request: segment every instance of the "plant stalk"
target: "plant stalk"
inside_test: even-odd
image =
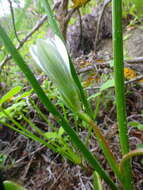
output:
[[[141,148],[131,151],[125,155],[123,157],[120,162],[119,167],[121,172],[124,172],[124,168],[127,160],[128,160],[133,157],[138,156],[139,156],[143,155],[143,148]]]
[[[79,112],[79,117],[85,121],[85,122],[89,124],[89,126],[92,126],[94,132],[100,147],[102,149],[105,156],[110,166],[120,181],[122,185],[123,178],[122,180],[122,176],[119,169],[118,162],[117,164],[116,159],[113,154],[111,150],[110,149],[109,145],[105,138],[102,134],[101,130],[99,129],[95,123],[86,113],[82,112],[80,114]]]
[[[124,84],[124,72],[123,53],[123,48],[122,29],[122,0],[112,0],[112,24],[113,42],[113,46],[114,64],[114,68],[115,86],[116,106],[117,114],[117,118],[119,133],[120,143],[122,155],[127,154],[129,151],[128,132],[127,128],[126,113],[126,107],[124,91],[125,91]],[[133,190],[133,182],[131,172],[131,164],[129,159],[126,163],[124,173],[124,179],[125,189],[128,190]]]
[[[55,34],[58,35],[64,42],[64,39],[61,32],[55,19],[55,17],[52,11],[48,2],[48,0],[43,0],[43,5],[47,13],[48,17],[48,22],[52,29]]]

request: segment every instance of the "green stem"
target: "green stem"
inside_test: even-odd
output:
[[[44,140],[38,137],[29,131],[27,130],[23,130],[25,127],[18,125],[18,124],[14,119],[14,123],[16,127],[15,127],[10,124],[6,123],[2,121],[0,121],[1,124],[19,133],[31,139],[40,143],[44,145],[50,149],[56,152],[57,152],[56,148],[52,146],[52,145],[48,143]]]
[[[22,119],[26,121],[29,125],[30,126],[40,135],[44,137],[46,140],[47,138],[44,132],[35,125],[30,119],[25,116],[24,115],[20,110],[19,113],[22,117]]]
[[[55,131],[56,127],[53,126],[51,122],[47,119],[46,114],[45,116],[36,104],[31,98],[30,101],[30,102],[32,106],[43,120],[48,124],[48,128],[49,127],[53,130]]]
[[[85,108],[87,114],[90,115],[91,118],[93,118],[93,112],[91,106],[88,101],[86,95],[85,91],[84,91],[80,81],[73,65],[71,58],[69,57],[71,71],[73,78],[79,89],[81,97],[81,100]]]
[[[123,68],[124,70],[123,55],[123,49],[122,30],[122,0],[112,0],[112,17],[113,27],[113,44],[114,64],[115,84],[115,89],[117,112],[117,117],[119,132],[120,143],[121,147],[122,155],[127,154],[129,151],[128,132],[127,128],[126,113],[126,107],[124,91],[124,75]],[[124,177],[125,189],[128,190],[133,190],[133,185],[131,171],[131,167],[130,160],[127,162],[126,163]]]
[[[99,96],[101,96],[100,94],[97,98],[96,104],[96,108],[94,113],[93,116],[94,120],[96,120],[97,114],[99,112],[100,102],[101,97]],[[88,147],[89,140],[91,136],[93,128],[91,125],[88,130],[88,133],[86,139],[86,144]]]
[[[123,156],[122,160],[120,162],[119,167],[121,172],[124,172],[124,169],[127,161],[131,158],[136,156],[140,156],[143,155],[143,148],[142,148],[135,150],[131,151]]]
[[[52,11],[48,2],[48,0],[43,0],[43,4],[48,16],[48,21],[54,33],[57,35],[64,41],[64,39],[60,30],[55,19],[55,17]]]
[[[94,132],[97,138],[97,140],[101,149],[102,149],[107,160],[110,166],[122,184],[123,179],[122,181],[122,176],[119,170],[119,167],[113,154],[111,151],[109,146],[105,138],[102,134],[101,130],[99,129],[95,123],[86,113],[81,112],[79,113],[78,113],[80,118],[84,120],[85,122],[89,124],[89,126],[92,126]]]
[[[96,108],[94,114],[94,119],[95,121],[100,108],[101,96],[101,94],[97,97],[96,102]]]
[[[86,146],[90,145],[89,144],[89,140],[92,134],[93,127],[91,125],[88,129],[88,133],[86,138],[85,141]]]

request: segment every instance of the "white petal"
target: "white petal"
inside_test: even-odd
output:
[[[47,44],[48,45],[53,46],[51,47],[56,49],[56,47],[54,39],[50,38],[49,38],[45,40]]]
[[[38,56],[37,46],[36,45],[32,45],[30,49],[30,52],[33,58],[38,65],[43,71],[44,69],[41,64],[37,56]]]
[[[67,50],[62,40],[56,35],[55,36],[55,44],[57,49],[63,60],[69,71],[70,71],[69,59],[68,55]]]

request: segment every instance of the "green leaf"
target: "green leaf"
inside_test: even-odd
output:
[[[25,188],[19,185],[18,184],[11,181],[5,180],[7,181],[2,182],[4,183],[5,190],[27,190]]]
[[[92,95],[87,99],[90,100],[94,98],[96,98],[96,97],[101,95],[102,91],[107,90],[107,89],[115,86],[114,81],[114,79],[110,79],[108,80],[104,83],[101,85],[99,92]]]
[[[60,127],[59,131],[57,132],[47,132],[45,133],[45,137],[48,139],[60,139],[61,137],[65,132],[66,131],[62,128],[64,127]]]
[[[64,127],[60,127],[59,132],[58,130],[58,135],[61,137],[65,132],[66,131],[62,128]]]
[[[124,41],[129,39],[131,36],[131,34],[126,34],[123,38]]]
[[[9,99],[13,97],[15,95],[20,91],[22,87],[21,86],[17,86],[13,88],[0,99],[0,105],[1,105]]]
[[[130,126],[138,128],[139,130],[143,130],[143,124],[140,123],[135,121],[130,121],[132,122],[128,122],[128,126]]]
[[[142,144],[137,144],[137,147],[136,145],[137,149],[143,149],[143,144],[141,143]],[[140,162],[143,166],[143,159],[141,159]]]
[[[23,98],[28,97],[26,96],[30,96],[33,91],[33,89],[32,89],[29,91],[25,92],[21,95],[17,97],[16,98],[15,100],[16,102],[22,99]]]
[[[58,136],[57,132],[46,132],[45,135],[46,138],[49,139],[54,139],[58,138]]]
[[[141,143],[142,144],[137,144],[136,148],[137,146],[137,149],[143,148],[143,144]]]
[[[92,95],[87,99],[90,100],[94,98],[96,98],[96,97],[101,95],[101,92],[97,92],[99,93],[96,93]]]
[[[115,86],[114,79],[110,79],[108,80],[104,83],[101,85],[100,90],[101,91],[102,91]]]
[[[100,176],[99,175],[96,171],[94,171],[93,176],[93,189],[96,190],[103,190]]]
[[[0,154],[0,168],[3,168],[6,160],[7,159],[7,155],[5,154]]]

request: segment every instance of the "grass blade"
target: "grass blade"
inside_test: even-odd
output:
[[[100,176],[99,175],[96,171],[94,171],[93,176],[93,190],[103,190]]]

